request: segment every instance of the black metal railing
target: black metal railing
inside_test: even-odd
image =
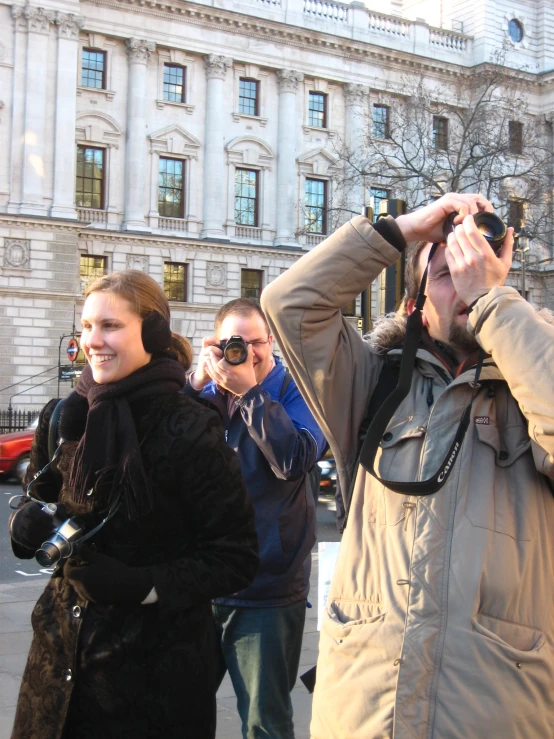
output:
[[[40,411],[34,410],[17,410],[10,409],[6,410],[0,410],[0,433],[6,433],[20,431],[26,429],[38,415]]]

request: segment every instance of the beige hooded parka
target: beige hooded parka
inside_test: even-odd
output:
[[[312,739],[424,739],[541,739],[554,736],[554,345],[554,325],[545,320],[512,288],[499,286],[480,299],[469,316],[468,326],[488,355],[461,453],[445,486],[432,496],[418,498],[392,493],[360,467],[357,473],[351,508],[323,620],[311,730]],[[329,442],[337,463],[342,490],[347,489],[354,470],[358,431],[383,363],[382,355],[392,334],[398,336],[398,321],[380,326],[378,347],[361,338],[339,311],[400,255],[375,231],[367,219],[357,216],[266,288],[262,301],[270,326],[300,389]],[[390,422],[375,464],[381,478],[408,481],[425,480],[436,472],[452,441],[462,414],[471,397],[474,368],[453,379],[434,355],[420,348],[410,391]]]

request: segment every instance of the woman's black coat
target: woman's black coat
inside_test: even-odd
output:
[[[257,544],[253,515],[235,453],[226,445],[222,424],[215,413],[182,394],[154,397],[132,407],[145,470],[156,502],[154,513],[133,524],[119,511],[94,539],[98,550],[133,566],[147,567],[156,587],[158,602],[152,605],[105,605],[81,600],[63,573],[63,565],[57,568],[31,614],[34,636],[22,682],[12,739],[174,738],[207,739],[215,736],[215,647],[210,599],[239,590],[251,583],[258,565]],[[63,476],[48,472],[37,481],[34,493],[44,501],[63,501],[71,515],[83,511],[73,503],[67,484],[70,463],[77,443],[64,443],[58,468]],[[53,401],[43,409],[31,454],[29,477],[46,464],[48,427]],[[12,542],[15,555],[21,558],[35,555]],[[94,494],[85,508],[93,519]]]

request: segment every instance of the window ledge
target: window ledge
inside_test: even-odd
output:
[[[248,114],[236,113],[232,113],[233,121],[238,122],[242,119],[250,120],[258,122],[260,126],[265,127],[267,123],[268,119],[253,115]]]
[[[303,128],[304,133],[309,134],[315,132],[328,134],[329,138],[333,138],[337,135],[337,131],[326,128],[315,126],[304,125]]]
[[[117,92],[109,90],[84,86],[77,86],[77,96],[81,96],[85,94],[92,94],[97,93],[106,97],[106,99],[111,101],[115,96]]]
[[[184,109],[186,113],[190,115],[194,113],[195,107],[194,105],[186,103],[182,103],[163,99],[156,100],[156,105],[158,109],[162,110],[166,105],[173,106]]]

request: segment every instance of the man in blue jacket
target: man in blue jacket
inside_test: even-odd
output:
[[[296,680],[301,649],[311,564],[311,549],[315,541],[315,505],[307,474],[325,450],[326,441],[293,381],[285,382],[285,368],[273,353],[273,339],[261,308],[249,299],[241,298],[228,303],[219,310],[215,320],[215,337],[205,337],[196,370],[190,376],[185,392],[198,395],[218,408],[225,423],[228,444],[238,453],[248,492],[254,506],[260,553],[260,566],[254,582],[246,589],[213,603],[220,641],[221,680],[228,669],[234,687],[245,739],[256,739],[261,736],[289,739],[294,737],[290,693]],[[234,366],[225,360],[219,343],[239,335],[248,345],[246,362]]]

